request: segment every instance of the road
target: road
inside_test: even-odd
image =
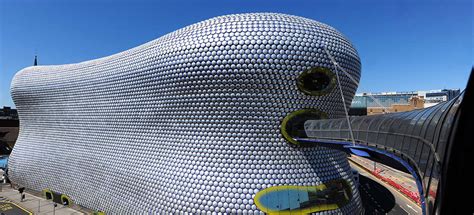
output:
[[[412,201],[395,189],[387,184],[381,181],[363,169],[356,165],[350,162],[352,167],[358,171],[359,171],[360,177],[359,181],[360,181],[359,189],[362,201],[364,205],[366,214],[392,214],[397,215],[404,214],[422,214],[422,210],[417,204]]]
[[[378,163],[377,162],[376,166],[378,173],[382,176],[390,179],[402,186],[406,189],[413,192],[418,192],[417,185],[412,175],[395,169],[385,165]],[[350,156],[349,159],[363,166],[364,168],[372,170],[374,169],[374,162],[368,159],[356,156]]]

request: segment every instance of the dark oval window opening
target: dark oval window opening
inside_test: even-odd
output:
[[[72,201],[70,199],[67,195],[63,194],[62,196],[61,194],[61,202],[64,206],[68,206],[71,205]]]
[[[53,199],[53,197],[51,193],[50,192],[46,192],[45,195],[46,199],[48,200]]]
[[[316,96],[320,96],[329,93],[333,88],[335,84],[335,77],[333,73],[329,69],[321,67],[316,67],[305,71],[298,76],[297,84],[298,88],[304,93],[310,95]]]
[[[306,138],[307,136],[305,130],[304,125],[307,120],[314,120],[325,119],[327,118],[327,114],[321,111],[314,109],[302,109],[289,114],[283,119],[281,127],[281,132],[284,138],[289,142],[295,144],[300,144],[294,138]]]

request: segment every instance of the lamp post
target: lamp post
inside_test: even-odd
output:
[[[53,215],[55,215],[55,208],[57,207],[57,203],[54,203],[53,206]]]

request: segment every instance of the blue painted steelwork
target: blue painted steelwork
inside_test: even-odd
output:
[[[442,192],[439,185],[443,183],[442,172],[449,153],[448,149],[452,143],[452,138],[457,116],[460,112],[465,92],[452,100],[427,108],[404,112],[364,116],[350,117],[349,123],[353,129],[355,146],[349,147],[349,135],[351,131],[345,118],[318,120],[306,120],[304,127],[304,135],[298,138],[318,139],[317,144],[332,148],[338,147],[348,153],[365,156],[369,155],[371,159],[411,174],[416,173],[418,188],[423,190],[421,198],[426,198],[427,203],[423,205],[429,214],[434,212],[437,208],[436,204],[438,200],[437,195]],[[368,147],[372,150],[363,149]],[[346,145],[340,142],[347,142]],[[410,165],[408,169],[406,164]],[[403,160],[403,164],[399,160]],[[375,152],[380,151],[385,153]]]
[[[316,139],[298,138],[294,139],[303,145],[321,146],[346,152],[346,153],[364,157],[371,159],[371,158],[375,158],[374,153],[378,156],[377,161],[381,163],[390,166],[394,168],[393,161],[395,161],[406,169],[404,170],[412,175],[415,179],[420,197],[421,207],[424,215],[426,214],[425,199],[421,177],[417,171],[407,162],[401,158],[387,151],[379,149],[365,145],[353,145],[352,142],[345,141]],[[401,170],[399,167],[397,169]]]

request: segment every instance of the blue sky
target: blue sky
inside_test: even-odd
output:
[[[471,0],[447,0],[443,1],[429,0],[420,1],[412,0],[382,1],[378,0],[356,1],[322,0],[296,1],[238,1],[217,0],[213,1],[168,1],[72,0],[66,1],[54,0],[0,0],[0,106],[14,106],[9,91],[11,79],[18,70],[32,65],[36,51],[40,65],[74,63],[110,55],[136,46],[193,23],[216,16],[235,13],[256,12],[277,12],[302,16],[326,23],[336,28],[350,39],[360,54],[362,65],[362,77],[358,92],[405,91],[450,88],[464,88],[474,61],[473,53],[474,35],[473,11],[474,7]]]

